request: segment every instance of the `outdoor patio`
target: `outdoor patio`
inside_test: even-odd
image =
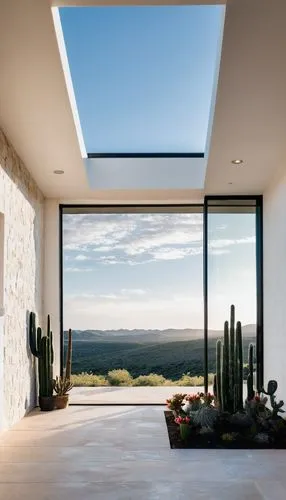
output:
[[[170,450],[162,407],[77,407],[50,413],[41,413],[36,410],[9,431],[1,435],[0,444],[0,498],[28,500],[66,499],[75,500],[82,498],[89,500],[96,498],[103,500],[153,500],[161,498],[165,500],[182,500],[188,498],[222,500],[284,500],[286,496],[286,482],[285,475],[286,451]]]
[[[177,392],[189,394],[193,394],[199,391],[203,391],[203,387],[162,386],[152,387],[148,386],[140,387],[116,387],[74,387],[70,394],[71,404],[129,404],[138,404],[142,405],[147,404],[159,404],[164,405],[167,399],[173,394]],[[212,392],[212,386],[208,389]]]

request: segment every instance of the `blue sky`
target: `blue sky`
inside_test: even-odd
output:
[[[102,214],[64,215],[64,327],[76,329],[159,328],[203,328],[203,284],[202,239],[203,223],[202,214],[147,214],[130,214]],[[237,316],[244,324],[255,323],[256,312],[255,297],[255,214],[214,214],[209,216],[209,328],[221,329],[228,316],[230,303],[234,303],[237,308]]]
[[[163,6],[157,7],[125,7],[61,8],[60,15],[75,94],[87,152],[115,153],[176,152],[204,152],[205,148],[214,79],[220,45],[224,6]]]

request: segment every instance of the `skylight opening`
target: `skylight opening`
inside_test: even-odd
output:
[[[61,22],[79,118],[86,150],[90,157],[105,156],[188,156],[203,157],[206,150],[211,106],[217,79],[224,14],[224,6],[204,6],[82,7],[69,7],[59,9]]]

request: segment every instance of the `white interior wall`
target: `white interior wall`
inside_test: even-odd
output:
[[[59,278],[60,252],[59,229],[59,204],[58,200],[50,199],[45,199],[44,204],[45,244],[44,265],[44,318],[46,318],[49,313],[51,317],[51,326],[53,333],[54,357],[54,375],[60,375],[60,297]]]
[[[266,386],[268,380],[273,379],[277,380],[279,385],[279,396],[286,401],[286,372],[285,368],[286,352],[286,215],[286,174],[280,180],[268,189],[264,195],[264,378]]]

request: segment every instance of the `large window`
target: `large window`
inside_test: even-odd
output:
[[[204,385],[203,296],[203,270],[202,266],[203,238],[203,216],[201,207],[160,208],[154,209],[89,209],[63,209],[63,313],[64,329],[72,328],[74,341],[73,373],[75,382],[80,385],[143,387],[141,386]]]
[[[215,370],[215,352],[217,339],[222,336],[224,322],[229,319],[230,307],[234,303],[236,310],[236,320],[242,321],[245,361],[247,364],[247,347],[250,341],[257,346],[257,368],[258,384],[262,383],[262,349],[263,345],[262,320],[262,228],[260,199],[232,199],[207,197],[204,207],[102,207],[66,206],[61,208],[63,237],[63,288],[62,330],[72,328],[74,341],[73,376],[77,386],[105,387],[100,398],[97,402],[117,402],[122,387],[128,388],[124,402],[133,401],[137,390],[136,402],[162,402],[178,385],[191,392],[202,386],[211,387]],[[152,400],[147,392],[143,395],[144,386],[161,387]],[[94,402],[89,392],[90,402]]]

